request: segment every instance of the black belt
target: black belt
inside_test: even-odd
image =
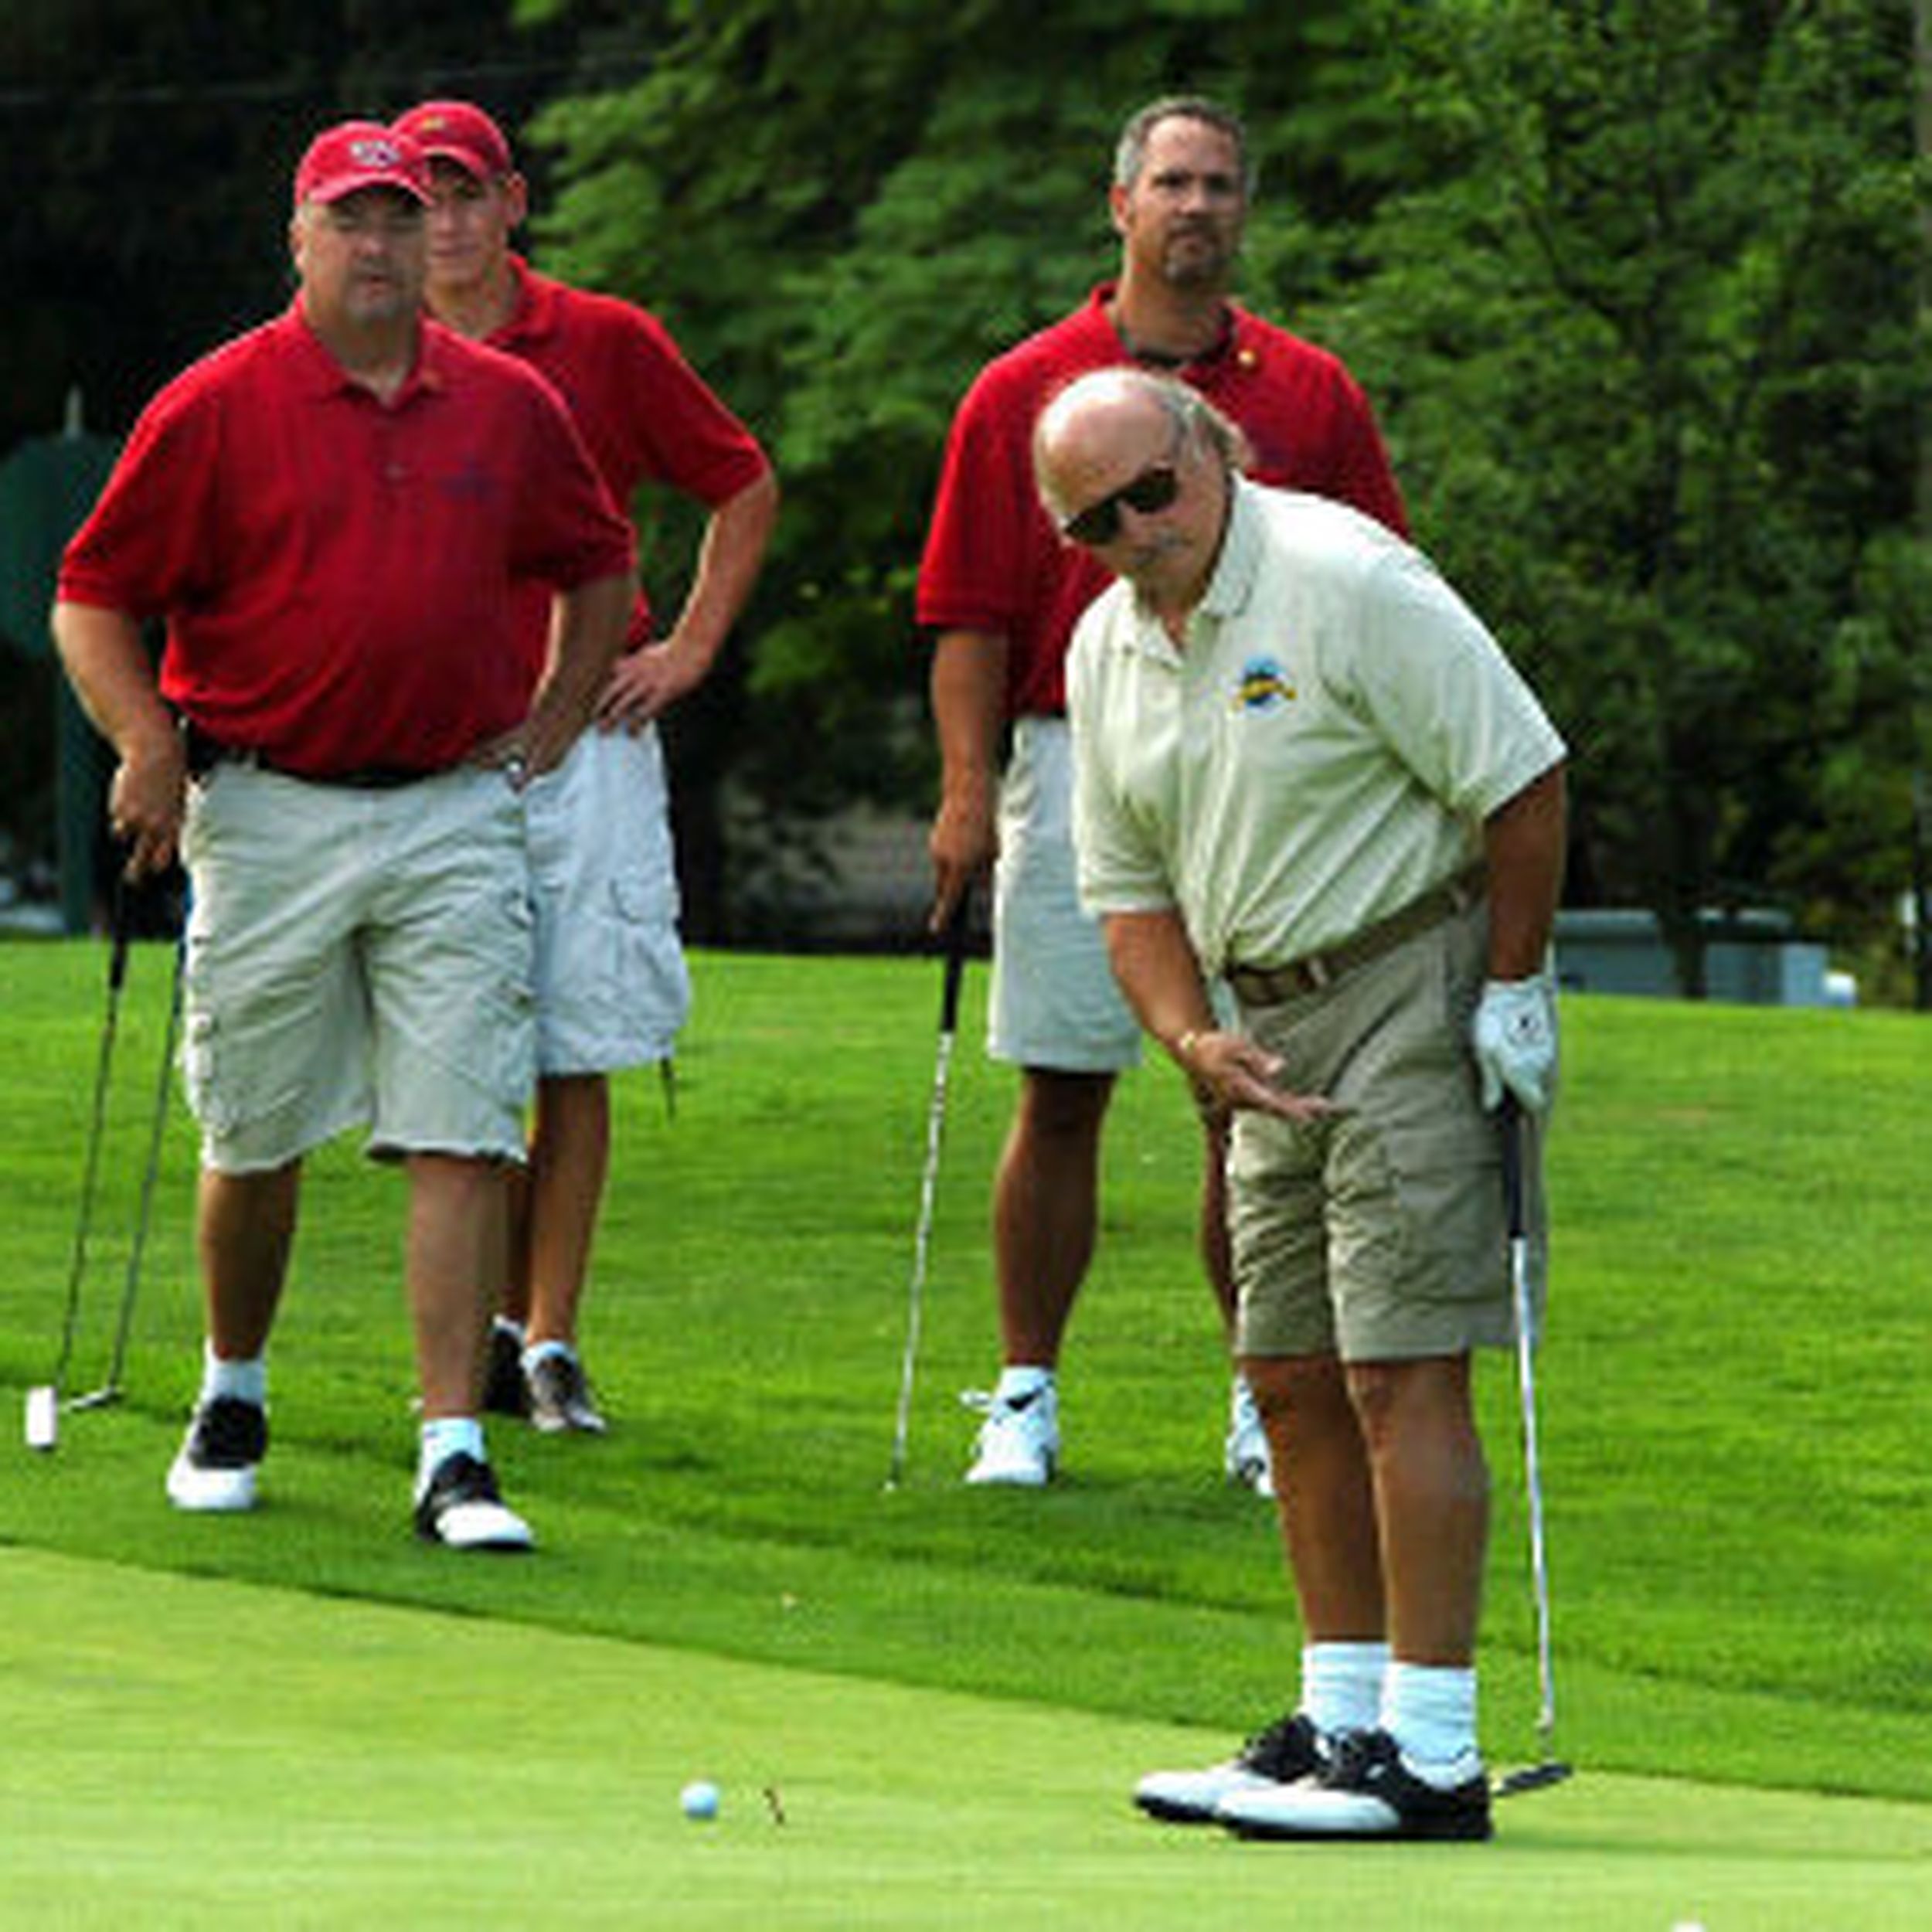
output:
[[[1241,1000],[1250,1005],[1269,1005],[1321,990],[1344,973],[1367,964],[1408,940],[1467,909],[1482,896],[1485,883],[1485,869],[1479,864],[1428,892],[1352,937],[1322,951],[1265,968],[1229,964],[1223,975]]]
[[[212,737],[192,723],[184,723],[182,729],[189,773],[195,779],[204,778],[218,765],[230,764],[251,767],[313,784],[366,790],[399,789],[439,774],[436,770],[402,767],[372,766],[325,774],[295,770],[281,764],[255,748],[227,745]]]

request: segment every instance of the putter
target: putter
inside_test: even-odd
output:
[[[140,1281],[166,1122],[174,1059],[182,1002],[186,941],[185,930],[175,944],[169,1007],[155,1083],[154,1106],[134,1229],[130,1249],[107,1380],[93,1390],[67,1399],[63,1406],[71,1412],[107,1406],[121,1400],[122,1374]]]
[[[111,898],[106,1014],[98,1051],[75,1236],[72,1250],[60,1347],[51,1381],[29,1389],[26,1400],[25,1434],[28,1447],[46,1452],[57,1446],[61,1394],[72,1356],[96,1192],[106,1103],[127,971],[130,935],[130,910],[124,878],[117,871]]]
[[[1546,1559],[1534,1379],[1534,1321],[1531,1291],[1526,1204],[1525,1121],[1515,1095],[1505,1094],[1501,1109],[1502,1164],[1508,1226],[1516,1360],[1521,1407],[1531,1571],[1536,1610],[1540,1699],[1537,1730],[1541,1760],[1502,1776],[1495,1785],[1495,1795],[1501,1798],[1545,1788],[1569,1778],[1573,1767],[1554,1756],[1555,1699],[1552,1645],[1550,1595]]]
[[[944,962],[939,1036],[909,1294],[908,1315],[890,1468],[885,1488],[896,1489],[904,1471],[910,1411],[920,1335],[923,1294],[944,1122],[951,1060],[954,1043],[966,955],[969,896],[963,891],[956,902],[941,933]]]

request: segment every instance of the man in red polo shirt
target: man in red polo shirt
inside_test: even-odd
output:
[[[1403,533],[1403,509],[1367,400],[1335,357],[1250,315],[1227,298],[1252,188],[1244,131],[1232,114],[1198,97],[1151,103],[1128,121],[1117,146],[1110,208],[1122,245],[1119,279],[1097,287],[1082,308],[989,363],[966,394],[954,421],[918,583],[917,617],[937,635],[930,688],[943,767],[941,795],[930,841],[936,882],[936,929],[975,877],[994,866],[994,968],[988,1048],[1021,1069],[1018,1106],[995,1179],[993,1224],[1005,1367],[995,1390],[974,1400],[985,1415],[968,1481],[1035,1486],[1050,1479],[1060,1451],[1056,1369],[1063,1338],[1095,1243],[1100,1134],[1115,1075],[1138,1061],[1138,1028],[1110,975],[1098,927],[1080,910],[1074,880],[1063,665],[1074,621],[1109,580],[1089,552],[1064,543],[1042,512],[1032,483],[1031,435],[1044,402],[1079,373],[1124,362],[1175,372],[1238,423],[1253,447],[1257,481],[1338,498]],[[1201,1244],[1224,1322],[1232,1330],[1233,1298],[1222,1200],[1225,1124],[1208,1116]],[[1236,1379],[1225,1460],[1231,1478],[1267,1488],[1267,1447],[1248,1390]],[[1002,776],[1000,746],[1010,726],[1012,752]]]
[[[489,1258],[500,1241],[500,1165],[518,1158],[533,1056],[521,785],[563,760],[602,690],[628,607],[634,546],[564,409],[544,383],[421,319],[429,175],[421,151],[377,123],[348,122],[316,138],[298,168],[291,244],[299,290],[284,315],[217,350],[166,387],[144,413],[99,502],[63,562],[55,636],[82,703],[119,753],[109,813],[136,876],[183,856],[192,879],[184,1070],[203,1139],[199,1224],[209,1325],[199,1400],[166,1486],[177,1507],[198,1512],[250,1509],[267,1440],[266,1349],[286,1274],[304,1154],[348,1126],[367,1124],[371,1151],[405,1163],[411,1196],[406,1266],[423,1402],[414,1522],[425,1539],[460,1549],[529,1547],[530,1531],[498,1495],[477,1413]],[[559,609],[553,662],[535,693],[513,630],[513,586],[529,577],[555,587]],[[163,616],[168,630],[157,679],[138,627]]]
[[[705,678],[753,587],[774,521],[778,488],[760,445],[690,367],[656,318],[624,301],[573,288],[532,270],[509,246],[527,211],[527,189],[500,128],[483,110],[464,100],[433,100],[410,109],[396,124],[428,154],[433,186],[427,293],[430,311],[448,327],[532,364],[562,393],[617,505],[628,509],[641,484],[668,485],[709,512],[688,597],[666,637],[653,641],[651,611],[641,590],[597,723],[556,773],[532,787],[527,799],[537,941],[538,1090],[503,1308],[492,1335],[490,1406],[522,1410],[545,1431],[602,1433],[604,1423],[578,1354],[578,1323],[610,1154],[609,1073],[668,1058],[689,1003],[663,758],[655,719]],[[543,664],[550,612],[539,586],[519,625],[532,678]]]

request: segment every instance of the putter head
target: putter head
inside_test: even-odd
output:
[[[1500,1799],[1544,1789],[1568,1780],[1573,1774],[1573,1767],[1567,1762],[1546,1759],[1539,1764],[1518,1769],[1497,1779],[1492,1787],[1492,1797]]]
[[[57,1388],[50,1383],[32,1387],[27,1393],[25,1407],[24,1430],[26,1444],[29,1449],[43,1452],[53,1451],[58,1442],[60,1401]]]

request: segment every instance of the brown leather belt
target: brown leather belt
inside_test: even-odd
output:
[[[1223,974],[1240,999],[1249,1005],[1270,1005],[1321,990],[1345,973],[1367,964],[1410,939],[1464,910],[1482,896],[1487,879],[1484,867],[1478,863],[1352,937],[1329,948],[1272,967],[1260,968],[1229,964]]]
[[[191,723],[183,722],[182,732],[190,777],[202,778],[219,764],[249,767],[310,784],[363,790],[398,789],[438,774],[434,770],[399,767],[370,767],[329,774],[301,772],[284,767],[253,748],[230,746],[214,739]]]

